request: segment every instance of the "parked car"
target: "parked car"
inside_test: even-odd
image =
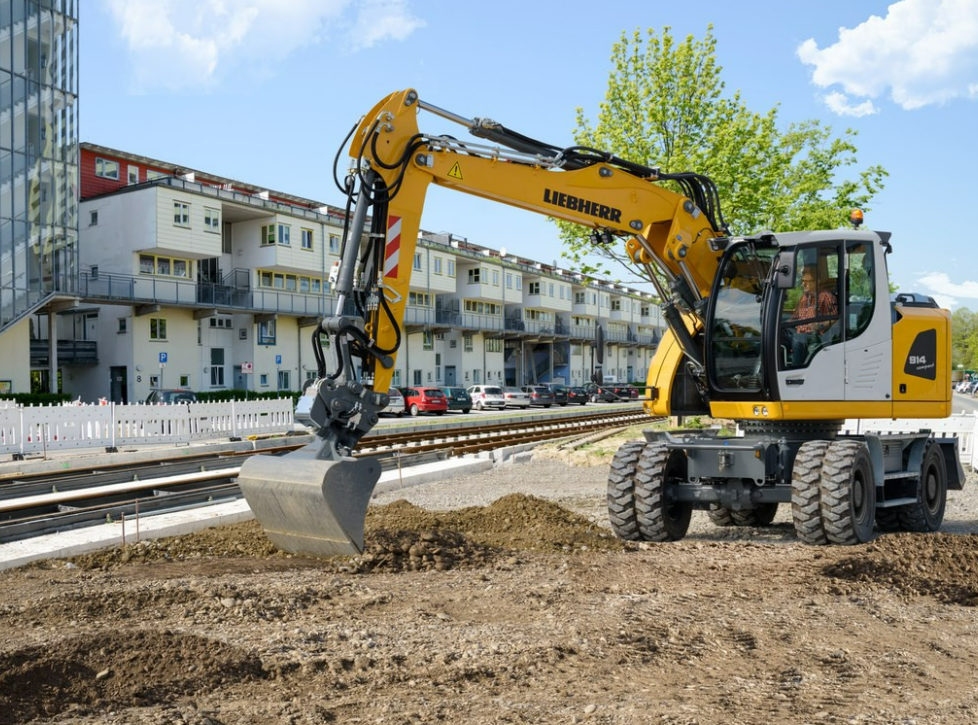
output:
[[[530,406],[530,396],[519,387],[511,386],[507,386],[503,388],[503,392],[506,402],[507,407],[522,408],[526,408]]]
[[[194,391],[175,389],[156,389],[150,393],[145,402],[147,404],[168,404],[187,403],[198,402]]]
[[[471,397],[465,388],[457,387],[441,387],[447,398],[449,410],[458,410],[466,414],[470,412],[473,406],[473,402]]]
[[[414,388],[402,388],[401,392],[404,398],[406,411],[412,416],[416,416],[420,413],[433,413],[437,415],[443,415],[448,409],[448,401],[442,389],[431,387],[416,387]]]
[[[502,409],[506,407],[506,401],[501,387],[492,385],[474,385],[468,388],[468,392],[471,397],[473,405],[477,410],[490,409]]]
[[[589,383],[585,388],[586,393],[592,403],[601,402],[617,402],[619,399],[618,395],[609,388],[598,385],[594,383]]]
[[[567,394],[568,386],[558,383],[546,383],[542,385],[550,390],[553,393],[555,405],[565,406],[569,403]]]
[[[398,389],[393,387],[388,390],[389,401],[387,405],[381,412],[381,414],[392,414],[399,417],[404,415],[406,411],[404,397]]]
[[[584,405],[587,403],[589,396],[583,387],[572,386],[567,389],[568,403]]]
[[[543,385],[530,385],[522,387],[522,390],[528,394],[530,398],[530,406],[541,406],[547,408],[551,407],[555,403],[554,394],[549,388]]]

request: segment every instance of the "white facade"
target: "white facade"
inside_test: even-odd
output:
[[[85,334],[97,341],[97,366],[62,365],[64,391],[89,401],[102,397],[128,403],[144,399],[154,387],[207,390],[244,389],[256,391],[297,390],[317,371],[310,338],[322,315],[333,313],[335,299],[328,289],[328,271],[339,258],[342,217],[337,209],[294,207],[217,185],[166,177],[86,200],[81,203],[81,256],[83,307],[91,309]],[[582,385],[590,380],[597,359],[592,350],[599,325],[605,333],[604,373],[622,380],[643,380],[662,327],[656,302],[647,294],[479,246],[452,235],[424,235],[418,241],[394,379],[394,385],[522,384],[551,381]]]

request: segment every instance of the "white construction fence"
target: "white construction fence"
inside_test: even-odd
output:
[[[874,432],[881,433],[912,433],[928,429],[938,436],[958,438],[959,443],[958,448],[962,467],[969,467],[973,471],[978,470],[978,461],[975,438],[978,431],[978,413],[960,413],[941,419],[855,419],[844,421],[842,432],[849,434],[858,434]]]
[[[290,397],[268,400],[167,404],[163,405],[129,404],[34,406],[0,406],[0,454],[23,454],[65,449],[98,447],[115,448],[122,446],[168,444],[188,444],[194,441],[226,438],[238,439],[254,435],[284,433],[294,430],[293,403]]]

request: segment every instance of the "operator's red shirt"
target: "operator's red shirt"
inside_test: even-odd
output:
[[[817,303],[815,294],[804,294],[799,300],[793,316],[796,319],[808,319],[817,317],[838,315],[837,303],[833,294],[827,291],[822,291],[817,296]],[[797,331],[804,333],[816,332],[818,326],[814,324],[797,325]]]

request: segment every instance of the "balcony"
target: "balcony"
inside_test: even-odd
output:
[[[57,356],[59,366],[94,366],[98,364],[97,345],[96,341],[74,340],[57,340]],[[30,340],[30,363],[32,368],[42,368],[50,365],[50,340]]]

